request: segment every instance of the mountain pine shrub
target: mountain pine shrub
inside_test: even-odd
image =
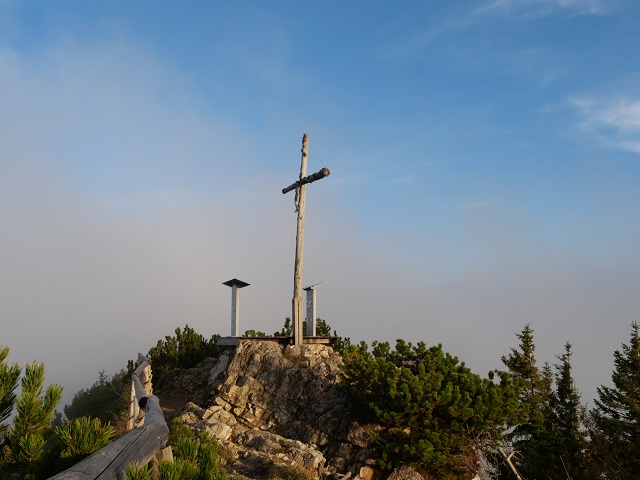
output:
[[[70,467],[96,451],[109,444],[114,432],[114,428],[109,424],[103,425],[99,418],[82,417],[71,420],[67,420],[65,424],[54,429],[54,431],[59,441],[56,451],[57,460],[56,465],[56,471],[62,471]]]
[[[192,368],[208,357],[216,357],[226,349],[226,347],[218,346],[217,341],[220,335],[215,334],[208,340],[203,336],[197,333],[187,324],[182,330],[179,326],[175,331],[175,336],[166,336],[164,340],[158,340],[157,344],[149,350],[148,356],[153,366],[153,371],[155,375],[160,375],[170,370],[177,368]]]
[[[415,346],[399,339],[393,351],[387,342],[374,342],[370,353],[365,345],[353,346],[343,354],[344,362],[341,380],[367,416],[384,427],[383,433],[373,437],[375,451],[379,458],[379,464],[385,471],[401,464],[406,464],[441,479],[463,478],[476,467],[484,451],[500,439],[517,406],[518,390],[507,374],[502,374],[495,383],[493,373],[487,379],[473,373],[455,357],[443,351],[441,345],[428,348],[422,341]]]
[[[45,374],[45,365],[34,361],[33,363],[26,365],[24,375],[21,381],[21,392],[15,399],[16,415],[11,426],[7,430],[4,437],[4,444],[0,453],[0,467],[10,469],[25,469],[31,471],[35,469],[45,453],[45,444],[51,430],[50,425],[53,418],[55,409],[62,396],[62,386],[54,384],[44,388]]]

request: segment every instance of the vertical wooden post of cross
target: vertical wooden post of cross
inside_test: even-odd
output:
[[[283,194],[295,189],[296,193],[297,226],[296,241],[296,250],[294,266],[294,290],[292,302],[292,323],[293,341],[294,345],[303,345],[303,337],[302,292],[302,279],[304,236],[304,215],[306,203],[306,185],[329,175],[330,173],[328,169],[324,168],[310,176],[306,176],[308,147],[308,135],[304,134],[302,140],[300,176],[298,181],[282,190]]]
[[[296,206],[297,213],[296,249],[294,267],[294,289],[292,303],[292,325],[294,341],[294,345],[302,345],[303,341],[302,316],[302,273],[304,252],[304,216],[306,204],[306,185],[301,185],[296,188],[297,202]],[[304,133],[302,141],[301,156],[300,181],[306,176],[308,148],[308,135]]]

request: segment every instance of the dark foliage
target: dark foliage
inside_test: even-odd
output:
[[[227,480],[228,476],[220,464],[220,457],[221,445],[205,431],[197,436],[179,419],[174,419],[171,428],[170,440],[174,457],[174,462],[161,462],[158,468],[158,479]],[[127,478],[145,478],[138,475],[136,469],[131,469],[127,474]]]
[[[565,346],[565,352],[556,358],[561,362],[555,365],[556,372],[555,377],[556,387],[552,397],[553,416],[550,418],[555,422],[553,430],[554,460],[557,456],[555,468],[557,473],[550,477],[552,480],[556,479],[560,480],[568,477],[574,480],[591,479],[587,469],[586,452],[587,445],[584,425],[585,411],[580,402],[580,394],[572,378],[571,351],[571,344],[567,342]]]
[[[17,363],[7,364],[5,361],[10,351],[8,347],[1,347],[0,350],[0,443],[1,445],[8,426],[3,423],[9,418],[13,409],[16,398],[15,391],[18,385],[21,370]]]
[[[395,350],[391,350],[389,344],[373,342],[371,354],[364,343],[350,348],[344,355],[343,381],[353,396],[371,417],[385,428],[384,433],[374,438],[381,468],[388,470],[400,464],[405,463],[439,478],[464,478],[469,474],[468,464],[478,462],[478,451],[500,439],[508,419],[512,417],[517,405],[518,391],[506,373],[502,375],[498,384],[474,374],[456,358],[442,351],[441,345],[428,348],[421,342],[415,346],[398,339]]]
[[[518,349],[512,349],[509,355],[502,357],[502,361],[509,368],[509,373],[520,388],[519,406],[515,420],[516,426],[505,436],[508,446],[516,453],[512,459],[519,473],[526,479],[535,479],[564,480],[569,477],[575,480],[591,478],[588,467],[587,444],[584,426],[585,412],[580,402],[580,394],[572,379],[571,346],[567,341],[564,354],[556,356],[560,363],[555,364],[553,370],[546,362],[542,369],[538,368],[534,354],[535,348],[532,328],[527,324],[518,336],[520,343]],[[505,478],[515,478],[505,465],[500,465]]]
[[[279,331],[274,332],[273,335],[275,337],[288,337],[292,336],[292,322],[290,317],[286,317],[284,323],[283,328]]]
[[[164,340],[158,340],[157,344],[149,350],[148,356],[151,361],[154,374],[159,375],[176,368],[190,368],[195,366],[206,358],[219,356],[226,348],[217,344],[220,335],[215,334],[208,340],[203,336],[197,333],[187,324],[184,329],[176,328],[174,336],[166,336]]]
[[[521,475],[525,478],[548,478],[554,466],[548,460],[554,455],[553,434],[553,412],[551,403],[553,392],[553,374],[548,364],[539,370],[536,361],[533,331],[528,323],[520,334],[516,335],[520,342],[518,349],[511,349],[510,354],[502,357],[502,361],[508,369],[509,373],[520,388],[520,395],[518,408],[514,419],[515,427],[505,435],[508,445],[518,453],[512,460]],[[505,465],[501,465],[504,475],[511,475]]]
[[[131,377],[131,371],[123,369],[111,377],[107,376],[104,371],[99,372],[99,378],[90,388],[79,390],[74,396],[72,402],[64,407],[64,412],[67,419],[71,420],[86,417],[97,418],[103,423],[115,422],[126,410],[128,405]]]
[[[101,448],[109,444],[114,432],[113,427],[109,424],[103,425],[98,418],[81,417],[72,420],[68,420],[61,426],[54,429],[57,442],[54,448],[49,454],[46,476],[52,476],[69,468]]]
[[[640,339],[638,322],[633,322],[631,327],[630,342],[622,345],[622,349],[614,352],[614,370],[612,374],[613,387],[601,386],[598,390],[598,397],[595,401],[596,406],[590,413],[590,426],[589,431],[592,445],[593,463],[598,466],[599,473],[610,479],[621,480],[640,479]]]
[[[253,330],[255,329],[249,329],[251,330],[246,330],[244,334],[244,337],[251,338],[259,338],[266,337],[266,335],[264,332]]]
[[[11,425],[6,431],[0,453],[0,470],[34,473],[36,472],[45,454],[45,445],[51,429],[50,425],[54,415],[55,408],[61,399],[63,389],[60,385],[54,384],[45,388],[45,365],[34,361],[33,363],[26,365],[24,375],[21,380],[21,392],[15,399],[16,414]]]

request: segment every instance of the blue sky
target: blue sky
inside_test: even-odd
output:
[[[0,0],[0,213],[0,316],[4,330],[0,343],[10,345],[15,361],[45,360],[50,378],[67,386],[66,402],[75,389],[92,384],[100,370],[114,371],[185,322],[203,334],[228,333],[229,290],[220,283],[235,276],[253,284],[242,292],[241,328],[278,331],[290,307],[295,226],[292,197],[279,193],[298,175],[301,134],[310,133],[309,172],[328,166],[332,176],[309,187],[304,284],[328,280],[319,290],[318,314],[351,340],[396,339],[441,343],[480,374],[500,365],[499,357],[516,344],[515,333],[530,322],[536,332],[540,361],[553,361],[567,339],[574,344],[576,382],[590,401],[598,384],[609,383],[613,350],[628,338],[629,326],[638,315],[640,228],[640,4],[631,0],[519,0],[371,2],[168,2],[164,1],[60,2]]]

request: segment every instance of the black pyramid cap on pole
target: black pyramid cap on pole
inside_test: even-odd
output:
[[[328,280],[326,281],[320,282],[303,288],[304,291],[308,291],[311,290],[320,285],[328,282]]]
[[[237,286],[235,287],[241,288],[245,287],[250,285],[250,284],[235,278],[232,279],[222,283],[222,284],[232,287]]]

